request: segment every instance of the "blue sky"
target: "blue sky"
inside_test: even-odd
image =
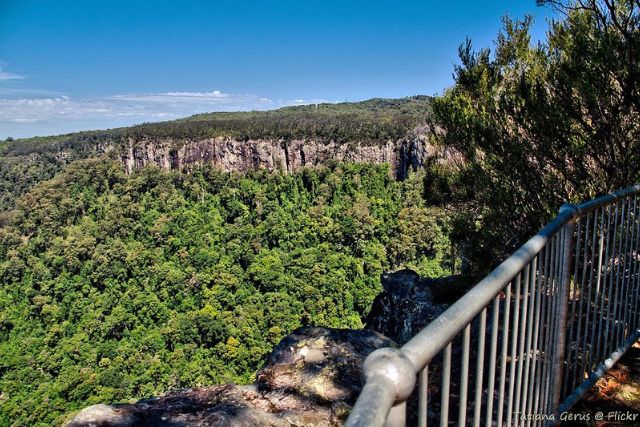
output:
[[[501,25],[501,16],[523,17],[527,12],[535,17],[533,37],[542,38],[552,11],[536,6],[535,1],[487,1],[287,0],[262,1],[136,0],[0,0],[0,138],[53,134],[88,129],[115,127],[149,121],[166,120],[206,111],[269,109],[298,103],[352,101],[378,97],[398,97],[416,94],[437,94],[453,83],[451,75],[460,45],[468,35],[476,47],[490,46]]]

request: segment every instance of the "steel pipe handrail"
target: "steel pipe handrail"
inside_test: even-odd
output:
[[[577,206],[580,216],[590,212],[596,209],[612,203],[613,202],[620,200],[631,195],[638,194],[640,193],[640,184],[638,185],[631,186],[613,193],[610,193],[589,201],[584,202],[578,205]]]
[[[382,348],[375,351],[369,355],[363,368],[364,387],[346,423],[348,427],[379,425],[383,424],[394,405],[404,411],[404,403],[414,388],[417,374],[465,328],[479,315],[540,252],[551,238],[555,236],[561,229],[581,216],[626,197],[640,193],[640,184],[576,205],[564,204],[556,217],[450,307],[399,349]]]

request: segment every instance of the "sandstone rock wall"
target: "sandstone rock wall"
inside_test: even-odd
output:
[[[400,179],[405,178],[410,170],[422,167],[431,159],[450,163],[462,161],[461,156],[451,150],[437,147],[430,143],[431,132],[427,129],[417,129],[404,139],[382,143],[352,142],[343,143],[296,139],[289,141],[266,139],[260,139],[244,141],[226,137],[178,141],[167,139],[158,139],[128,140],[125,146],[120,150],[120,158],[129,173],[135,169],[151,164],[167,169],[183,170],[192,165],[212,165],[226,171],[245,172],[262,168],[271,171],[294,172],[306,166],[317,166],[333,162],[389,164],[393,175]]]

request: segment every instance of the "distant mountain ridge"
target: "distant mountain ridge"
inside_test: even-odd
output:
[[[421,167],[431,158],[457,159],[459,155],[434,146],[432,142],[433,128],[429,125],[432,98],[425,95],[400,99],[372,99],[362,102],[297,106],[268,111],[199,114],[183,119],[108,130],[82,132],[56,136],[9,140],[0,143],[0,211],[9,207],[17,197],[37,182],[50,178],[67,165],[77,160],[104,156],[121,162],[129,173],[136,168],[154,164],[166,169],[184,170],[195,165],[212,165],[228,172],[244,172],[262,168],[272,171],[292,172],[306,166],[318,166],[331,162],[368,163],[388,163],[393,174],[400,179],[404,178],[409,170]]]

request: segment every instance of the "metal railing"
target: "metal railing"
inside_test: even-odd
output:
[[[556,218],[400,349],[388,348],[378,349],[367,358],[363,367],[364,387],[347,421],[346,426],[392,426],[410,424],[449,426],[532,425],[553,424],[604,374],[639,337],[640,311],[638,306],[640,287],[640,220],[639,185],[578,205],[564,205]]]

